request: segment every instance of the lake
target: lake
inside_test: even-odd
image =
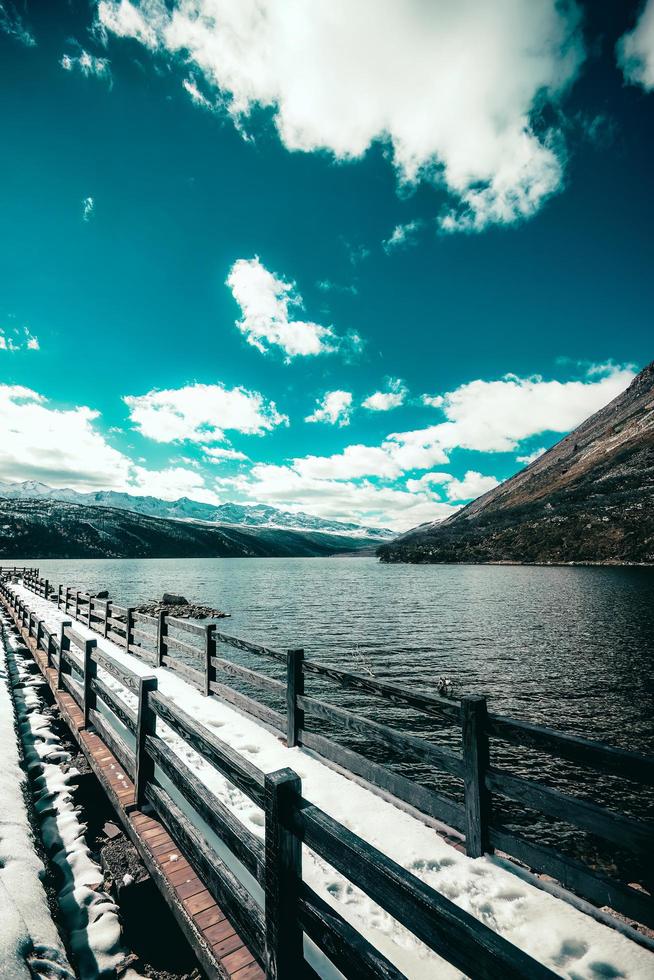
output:
[[[423,692],[433,691],[440,674],[453,681],[455,694],[487,694],[491,710],[634,750],[654,752],[654,569],[496,566],[385,565],[372,558],[318,558],[310,559],[81,560],[33,562],[50,581],[93,591],[106,588],[118,603],[133,604],[174,591],[232,614],[219,628],[278,648],[303,647],[308,658],[404,683]],[[497,761],[554,786],[609,805],[617,798],[626,811],[644,817],[652,798],[610,777],[599,778],[569,764],[508,748],[498,750]],[[332,686],[327,689],[312,677],[307,691],[456,748],[461,734],[436,720]],[[425,766],[368,747],[377,758],[422,782],[459,795],[450,777],[437,775]],[[571,849],[587,856],[589,843],[579,832],[567,833],[555,822],[541,817],[528,821],[537,838],[561,842],[562,834]],[[275,674],[274,662],[249,660],[248,665]],[[525,819],[507,804],[507,821],[524,825]]]

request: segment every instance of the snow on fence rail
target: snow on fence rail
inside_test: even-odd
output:
[[[651,894],[613,875],[605,874],[551,846],[540,845],[502,824],[494,812],[493,801],[499,796],[564,822],[635,854],[648,877],[653,878],[654,826],[490,764],[491,739],[537,750],[587,767],[599,774],[613,774],[648,787],[654,787],[654,758],[488,712],[486,697],[466,696],[458,702],[436,695],[423,694],[397,684],[334,668],[304,658],[303,649],[280,651],[220,632],[215,624],[203,625],[160,613],[157,618],[59,585],[57,590],[34,577],[24,581],[32,591],[56,597],[59,608],[154,666],[171,668],[207,696],[215,695],[286,737],[288,746],[304,746],[376,787],[464,834],[467,854],[475,858],[496,848],[540,874],[550,875],[566,889],[600,907],[606,906],[649,927],[654,927],[654,902]],[[461,728],[461,754],[434,744],[429,739],[409,734],[308,694],[304,684],[312,677],[409,708]],[[398,750],[461,780],[464,804],[422,785],[315,730],[316,719],[366,737],[372,745]],[[284,682],[217,655],[219,645],[276,662],[286,671]],[[284,714],[228,684],[231,676],[276,697],[286,705]],[[204,669],[189,665],[190,657]]]
[[[286,980],[317,975],[304,959],[304,933],[346,977],[402,980],[403,974],[302,879],[302,844],[318,854],[440,956],[466,974],[484,980],[530,978],[549,980],[557,975],[419,879],[302,796],[301,778],[289,768],[265,774],[157,690],[157,678],[140,676],[97,647],[97,641],[81,636],[67,620],[61,624],[58,642],[13,591],[0,582],[0,593],[24,632],[46,654],[48,665],[57,668],[57,689],[65,688],[135,783],[135,809],[148,803],[271,978]],[[218,772],[264,811],[265,835],[262,843],[189,769],[161,736],[159,720],[186,742]],[[238,875],[224,863],[188,813],[204,821],[264,890],[264,906],[259,904]],[[98,667],[119,681],[124,691],[112,690],[98,678]],[[184,810],[174,801],[165,779],[182,798]],[[138,711],[127,702],[126,695],[137,695]],[[132,746],[118,732],[119,727],[130,733]]]

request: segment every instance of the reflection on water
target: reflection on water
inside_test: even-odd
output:
[[[220,628],[280,648],[303,646],[309,658],[411,684],[422,691],[433,690],[440,674],[453,679],[456,693],[486,693],[491,710],[631,749],[654,752],[653,700],[654,630],[654,570],[633,568],[546,568],[503,566],[423,566],[381,565],[374,559],[319,559],[69,560],[40,562],[41,573],[53,581],[93,590],[106,588],[117,602],[132,603],[160,596],[165,589],[223,609],[232,615]],[[584,770],[535,753],[519,752],[497,745],[494,761],[559,788],[642,815],[652,799],[612,778],[598,779]],[[460,733],[454,728],[356,693],[325,686],[311,677],[308,691],[388,722],[458,748]],[[368,746],[371,753],[417,779],[458,795],[457,782],[428,768]],[[587,854],[595,845],[578,833],[567,835],[557,824],[539,817],[531,826],[537,838],[561,842],[562,833],[569,847]],[[274,663],[248,661],[248,665],[276,673]],[[506,821],[531,824],[509,807]]]

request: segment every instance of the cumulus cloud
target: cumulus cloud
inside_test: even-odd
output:
[[[329,456],[320,456],[310,455],[293,460],[294,469],[302,476],[319,479],[352,479],[368,476],[395,478],[402,472],[401,468],[388,452],[384,448],[361,445],[349,445],[340,453]]]
[[[340,520],[354,520],[371,526],[392,528],[401,531],[420,523],[450,516],[459,508],[451,504],[437,501],[428,493],[410,493],[405,490],[381,486],[366,480],[362,481],[321,479],[301,474],[292,466],[257,464],[248,476],[223,483],[236,488],[254,501],[261,501],[293,511],[307,511],[325,518]]]
[[[544,432],[565,433],[574,428],[624,390],[636,375],[632,368],[613,365],[601,365],[587,369],[587,379],[562,382],[545,380],[539,376],[524,378],[509,374],[497,381],[475,380],[445,394],[441,408],[447,421],[423,429],[391,434],[388,438],[406,447],[439,444],[444,451],[459,448],[489,452],[515,451],[521,441]]]
[[[388,379],[387,388],[385,391],[376,391],[362,402],[362,406],[370,411],[383,412],[391,410],[401,406],[404,402],[407,394],[407,389],[400,379]]]
[[[40,346],[38,338],[31,333],[27,327],[20,328],[14,327],[4,328],[0,327],[0,351],[5,351],[13,353],[24,350],[39,350]]]
[[[0,429],[3,434],[0,444],[0,472],[3,478],[19,480],[34,479],[57,485],[69,485],[81,490],[100,487],[121,488],[127,483],[129,463],[126,457],[111,447],[93,425],[99,414],[86,405],[64,410],[51,407],[44,397],[35,391],[22,386],[0,385]]]
[[[444,399],[442,395],[431,395],[426,393],[421,396],[421,401],[423,405],[430,407],[438,408],[443,405]]]
[[[184,496],[211,503],[219,503],[216,493],[207,487],[203,475],[194,469],[175,466],[154,470],[144,467],[110,445],[96,426],[100,417],[97,411],[87,406],[62,409],[55,406],[41,394],[24,386],[0,385],[0,429],[3,435],[0,445],[0,479],[18,481],[34,479],[56,487],[68,487],[81,491],[109,489],[140,495],[152,495],[171,500]]]
[[[327,391],[322,399],[318,399],[314,412],[305,417],[305,421],[313,423],[320,422],[327,423],[341,427],[349,425],[351,416],[351,409],[353,398],[352,393],[342,390]]]
[[[493,476],[487,476],[473,470],[469,470],[465,474],[462,480],[452,479],[446,484],[446,493],[448,498],[453,501],[466,501],[474,499],[494,488],[499,485],[499,481]]]
[[[98,23],[100,35],[106,37],[106,33],[110,32],[119,37],[136,39],[147,47],[154,49],[158,46],[157,32],[148,21],[148,8],[150,16],[155,15],[159,19],[158,3],[149,3],[146,10],[142,13],[137,5],[127,0],[101,0],[98,4]]]
[[[383,242],[383,247],[387,254],[399,248],[412,244],[415,240],[418,232],[422,226],[422,222],[416,219],[406,223],[396,225],[388,239]]]
[[[221,501],[216,492],[206,487],[204,477],[195,470],[182,467],[171,467],[158,470],[150,470],[140,466],[136,465],[131,467],[127,488],[129,493],[138,496],[153,496],[167,500],[173,501],[183,497],[187,497],[193,500],[218,505]]]
[[[100,78],[110,78],[109,59],[94,56],[82,48],[79,55],[74,55],[64,54],[59,63],[64,70],[71,72],[77,70],[87,77],[92,76]]]
[[[262,106],[270,111],[281,142],[290,150],[330,152],[337,160],[358,160],[377,142],[386,145],[401,186],[413,186],[422,181],[448,189],[454,204],[440,219],[444,230],[479,230],[491,223],[512,223],[531,216],[563,185],[565,156],[561,132],[534,127],[533,118],[546,105],[558,104],[575,78],[584,56],[578,5],[572,0],[496,0],[492,3],[464,0],[455,4],[399,3],[394,0],[316,0],[301,5],[269,0],[145,0],[102,0],[97,9],[102,28],[121,37],[134,37],[165,56],[183,58],[222,94],[228,112],[238,124]]]
[[[618,63],[627,82],[634,84],[641,85],[646,92],[654,89],[654,0],[647,0],[641,12],[634,29],[622,36],[618,42],[616,50]]]
[[[141,396],[125,396],[123,400],[129,409],[131,420],[142,435],[161,443],[188,441],[200,444],[224,441],[226,430],[258,435],[288,422],[288,417],[278,412],[274,402],[266,400],[260,393],[240,387],[229,389],[221,385],[192,384],[177,389],[153,390]]]
[[[337,351],[339,340],[332,329],[312,322],[292,318],[291,310],[303,308],[303,302],[294,284],[274,275],[256,257],[250,260],[240,259],[235,262],[226,281],[242,311],[242,317],[236,324],[249,343],[263,353],[275,345],[285,352],[287,361],[296,356],[313,356]]]
[[[451,481],[454,479],[453,475],[447,472],[440,472],[437,471],[428,473],[417,479],[410,479],[406,481],[406,486],[409,491],[414,492],[418,492],[423,491],[437,485],[442,485]]]

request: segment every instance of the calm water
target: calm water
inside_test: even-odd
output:
[[[107,588],[112,598],[124,604],[160,597],[164,590],[180,592],[189,599],[209,603],[231,614],[222,629],[280,648],[303,646],[309,658],[403,682],[428,693],[442,674],[454,681],[455,693],[486,693],[491,710],[632,749],[654,752],[654,569],[496,567],[492,566],[386,566],[373,559],[315,559],[81,560],[40,562],[41,573],[55,582],[92,590]],[[613,778],[600,779],[570,765],[499,746],[494,761],[581,796],[619,806],[642,818],[652,799]],[[326,689],[314,678],[307,682],[310,692],[457,748],[460,732],[429,718],[333,687]],[[422,765],[367,747],[368,751],[412,777],[458,795],[459,787]],[[506,820],[530,826],[542,841],[550,835],[560,844],[560,826],[542,818],[526,821],[508,806]],[[566,837],[570,848],[587,854],[590,843],[577,832]],[[248,664],[275,674],[275,663],[257,661]]]

